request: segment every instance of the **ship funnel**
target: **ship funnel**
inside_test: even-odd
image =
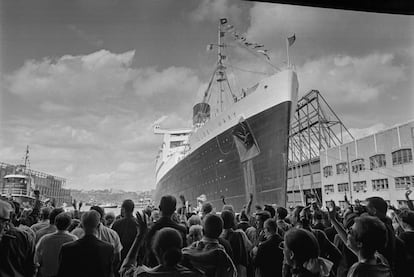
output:
[[[207,103],[201,102],[203,103],[197,103],[193,108],[193,125],[196,126],[204,124],[204,123],[210,119],[210,105]]]

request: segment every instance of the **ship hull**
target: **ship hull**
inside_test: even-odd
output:
[[[221,210],[223,204],[220,197],[224,196],[227,204],[231,204],[238,212],[247,202],[251,192],[254,196],[254,203],[263,204],[275,204],[284,206],[286,201],[287,164],[288,150],[288,139],[292,101],[285,101],[245,119],[254,138],[258,153],[248,160],[243,161],[235,141],[234,130],[237,125],[229,128],[205,143],[178,163],[161,178],[157,184],[155,200],[158,204],[161,197],[168,194],[176,196],[184,195],[193,208],[197,205],[196,200],[198,196],[204,194],[217,210]]]

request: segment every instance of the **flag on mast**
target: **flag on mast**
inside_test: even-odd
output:
[[[223,25],[227,23],[228,22],[227,18],[221,18],[220,20],[220,24]]]
[[[293,36],[287,38],[289,48],[291,46],[292,46],[296,39],[296,37],[294,33]]]

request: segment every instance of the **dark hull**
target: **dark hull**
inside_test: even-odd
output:
[[[285,206],[286,196],[288,136],[290,121],[291,102],[284,102],[246,119],[260,152],[256,157],[241,163],[233,132],[234,127],[229,129],[210,140],[177,164],[161,179],[157,185],[155,200],[157,205],[162,195],[171,194],[178,198],[182,193],[193,208],[197,205],[196,200],[199,195],[204,194],[217,210],[221,210],[222,206],[221,196],[225,196],[227,204],[232,204],[237,212],[247,203],[249,192],[254,194],[254,204],[275,204]]]

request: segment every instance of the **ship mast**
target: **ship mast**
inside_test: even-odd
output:
[[[222,20],[224,19],[220,19],[220,22],[218,26],[218,48],[217,46],[218,51],[217,72],[218,77],[217,81],[219,84],[219,100],[220,112],[224,111],[223,110],[223,91],[224,93],[223,83],[226,79],[225,72],[225,66],[223,65],[223,61],[222,48],[224,48],[224,44],[222,44],[222,42],[221,38],[223,33],[222,30]]]

